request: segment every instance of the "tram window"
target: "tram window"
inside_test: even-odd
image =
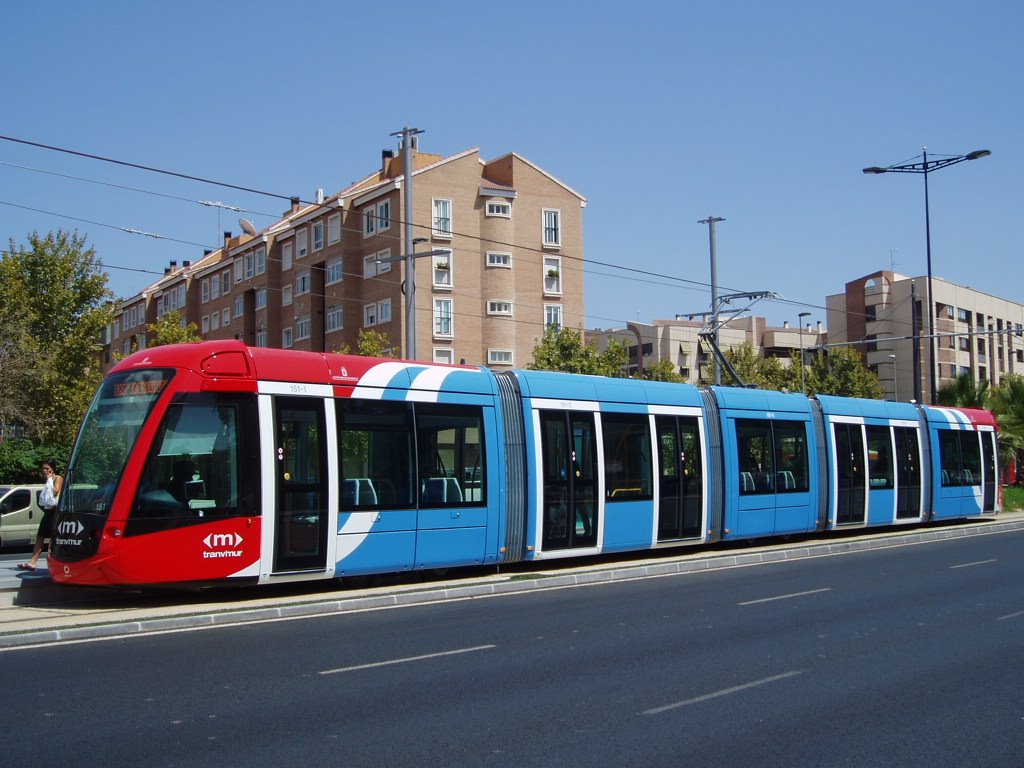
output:
[[[980,486],[982,477],[982,461],[980,444],[977,433],[963,431],[959,433],[961,441],[961,455],[962,465],[961,477],[963,485]]]
[[[418,474],[420,482],[420,506],[438,507],[481,505],[486,501],[484,436],[482,411],[481,407],[421,403],[416,405],[416,433],[418,437]]]
[[[650,499],[652,495],[652,462],[649,418],[644,415],[602,414],[601,418],[604,444],[604,465],[606,494],[609,501],[620,501],[636,499]],[[674,468],[679,462],[674,461],[670,463]]]
[[[804,422],[744,419],[736,421],[737,448],[740,495],[772,493],[803,492],[808,491],[808,466],[806,428]]]
[[[774,439],[776,472],[775,477],[775,489],[777,493],[790,492],[806,492],[808,488],[808,469],[806,428],[804,422],[780,422],[772,422]]]
[[[244,404],[232,397],[190,394],[183,396],[169,407],[141,477],[138,492],[125,535],[136,535],[188,525],[217,517],[260,514],[251,489],[258,486],[258,461],[254,426],[248,423],[255,415],[255,402]],[[243,481],[243,466],[247,476]]]
[[[888,427],[874,426],[866,426],[867,440],[869,486],[873,489],[890,489],[894,487],[894,466],[892,452],[891,432]]]
[[[977,433],[965,431],[939,430],[938,434],[941,471],[941,485],[946,486],[972,486],[981,484],[981,453]]]
[[[413,505],[412,476],[411,469],[413,465],[411,406],[407,403],[364,400],[339,400],[336,409],[340,434],[341,464],[341,511],[378,508],[407,508]]]

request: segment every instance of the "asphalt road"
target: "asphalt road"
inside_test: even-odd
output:
[[[773,564],[300,620],[10,650],[0,653],[0,678],[8,711],[24,726],[4,729],[4,764],[12,765],[266,766],[288,764],[367,766],[415,765],[576,766],[1021,766],[1024,753],[1024,530]]]

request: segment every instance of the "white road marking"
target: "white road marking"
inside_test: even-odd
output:
[[[317,674],[324,675],[376,668],[405,663],[473,652],[497,648],[492,644],[461,649],[390,660],[321,671]]]
[[[644,711],[640,714],[647,715],[659,714],[674,709],[728,695],[802,674],[804,670],[794,670],[788,672],[754,681],[671,704]]]
[[[782,595],[752,600],[738,603],[738,605],[743,606],[774,601],[799,597],[832,591],[831,587],[819,589]]]
[[[988,559],[986,560],[966,563],[957,565],[949,566],[949,569],[954,569],[970,567],[978,565],[992,563],[997,561],[997,559]]]

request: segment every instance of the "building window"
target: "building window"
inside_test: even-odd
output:
[[[543,245],[548,246],[561,246],[560,211],[556,209],[543,209]]]
[[[545,317],[544,324],[546,329],[552,329],[558,332],[562,327],[562,305],[556,304],[544,304]]]
[[[304,270],[298,274],[296,280],[296,295],[301,295],[309,293],[311,290],[311,282],[309,270]]]
[[[343,261],[341,257],[336,257],[327,261],[325,278],[327,284],[337,283],[343,281]]]
[[[493,216],[510,218],[511,214],[511,204],[506,202],[488,202],[486,206],[486,216]]]
[[[385,249],[364,259],[364,278],[371,278],[384,273],[391,271],[391,262],[381,261],[384,259],[389,259],[391,255],[390,249]]]
[[[265,327],[260,327],[262,328],[257,329],[255,337],[255,345],[258,347],[267,347],[267,332]]]
[[[201,319],[201,333],[204,334],[208,333],[210,330],[210,318],[208,315],[204,315]]]
[[[561,271],[561,258],[546,256],[543,260],[543,289],[545,293],[552,294],[562,294]]]
[[[223,271],[220,276],[221,284],[221,294],[227,296],[231,291],[231,270],[229,269]]]
[[[296,318],[296,339],[299,340],[309,339],[311,335],[311,322],[309,314],[304,314]]]
[[[222,322],[222,326],[226,327],[230,325],[231,319],[231,312],[230,308],[226,308],[221,311]]]
[[[452,201],[449,199],[438,199],[436,198],[432,200],[433,215],[432,222],[432,233],[434,237],[448,238],[452,238]]]
[[[213,300],[220,298],[220,290],[221,286],[218,277],[213,277],[210,282],[210,299]]]
[[[503,301],[489,300],[487,306],[487,315],[493,315],[512,316],[512,303],[507,301]]]
[[[340,307],[330,306],[326,316],[326,323],[328,332],[338,331],[343,329],[343,311]]]
[[[243,262],[242,258],[237,258],[235,261],[233,266],[234,270],[234,282],[238,283],[242,282],[243,278]]]
[[[433,286],[437,288],[451,288],[453,285],[453,251],[446,251],[431,257],[432,265],[432,276]]]
[[[340,213],[335,213],[328,217],[327,222],[327,233],[328,245],[334,244],[340,242],[341,238],[341,217]]]
[[[282,245],[281,256],[281,268],[283,272],[292,268],[293,256],[293,243],[287,242]]]
[[[255,271],[257,275],[265,274],[266,270],[266,249],[261,247],[255,253]]]
[[[255,267],[254,254],[250,252],[244,255],[245,267],[245,279],[252,279],[255,274]]]
[[[512,268],[512,258],[510,253],[494,252],[487,252],[486,257],[486,267]]]
[[[210,300],[210,287],[209,280],[203,280],[201,283],[201,303],[205,303]]]
[[[454,351],[450,348],[433,348],[433,362],[444,364],[454,364]]]
[[[234,304],[234,316],[238,318],[242,317],[244,314],[244,296],[239,295],[235,297]]]
[[[266,308],[267,304],[267,291],[265,288],[261,288],[256,291],[254,308],[257,310]]]
[[[323,222],[315,222],[312,227],[313,235],[313,251],[315,252],[323,249],[324,245],[324,227]]]
[[[377,303],[378,308],[377,315],[378,324],[390,322],[392,318],[391,307],[391,300],[387,299]]]
[[[377,215],[377,231],[380,232],[390,229],[390,200],[385,200],[378,203],[376,207]]]
[[[220,326],[220,318],[221,316],[219,312],[213,312],[210,317],[210,323],[209,327],[210,331],[214,331],[219,330]]]
[[[489,349],[488,352],[488,361],[490,365],[505,365],[509,366],[513,365],[513,350]]]
[[[363,323],[364,327],[371,327],[377,325],[377,304],[364,305],[364,319]]]
[[[453,324],[452,320],[453,310],[453,303],[451,299],[435,299],[434,304],[434,335],[442,337],[453,337]]]
[[[282,329],[282,348],[288,349],[293,346],[293,330],[290,326],[286,328]]]
[[[308,252],[308,229],[304,228],[296,231],[295,240],[295,258],[302,258],[306,256]]]
[[[281,305],[282,307],[291,305],[293,301],[293,289],[291,285],[282,286],[281,293]]]

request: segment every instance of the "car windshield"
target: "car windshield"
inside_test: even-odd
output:
[[[106,379],[95,396],[85,417],[65,479],[66,486],[60,501],[63,509],[73,512],[106,514],[139,433],[154,405],[174,375],[174,371],[166,369],[149,369],[113,374]]]

